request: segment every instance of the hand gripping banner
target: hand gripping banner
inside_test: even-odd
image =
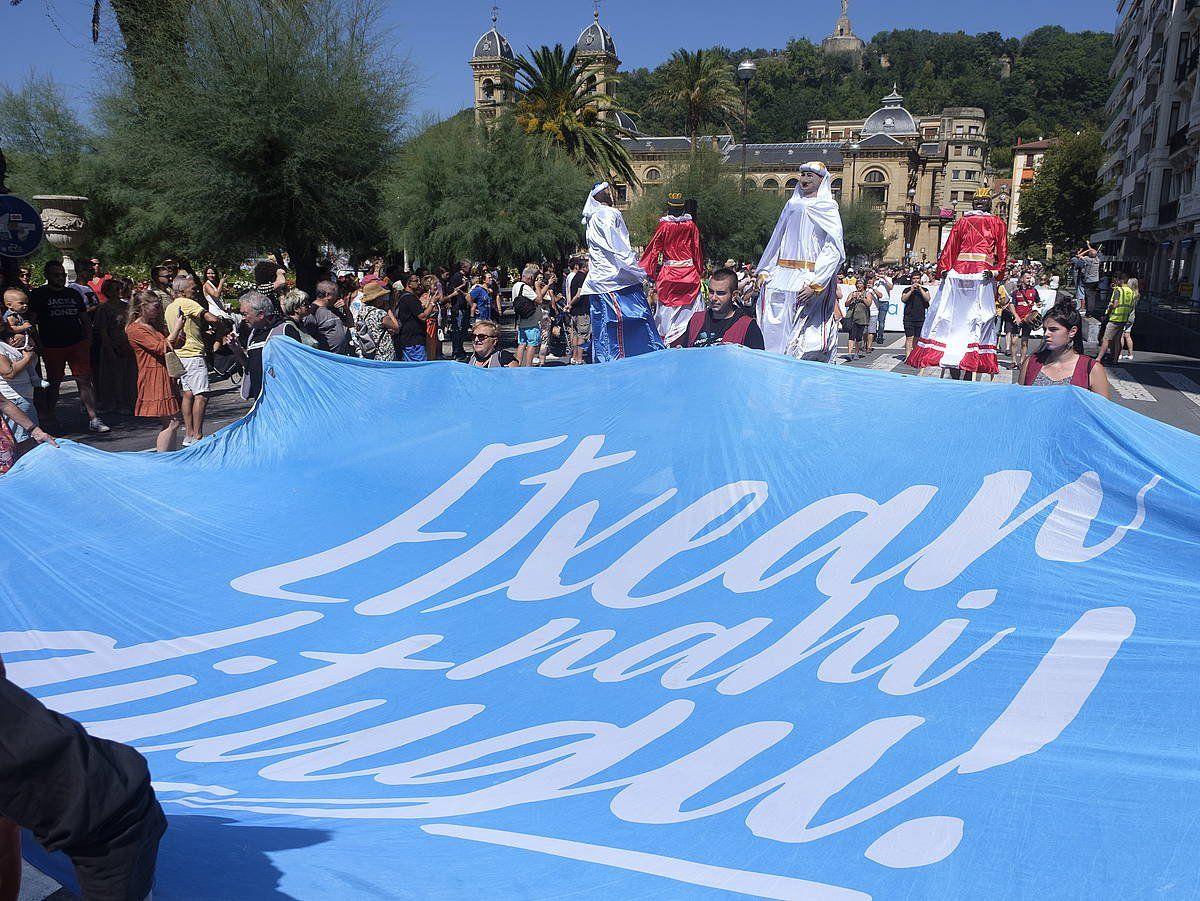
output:
[[[495,372],[448,364],[385,364],[335,357],[278,339],[267,346],[265,395],[252,415],[179,454],[111,454],[75,444],[37,450],[0,481],[6,510],[1,648],[11,679],[100,736],[126,742],[145,754],[170,824],[161,850],[155,899],[298,898],[761,898],[847,901],[874,898],[1197,898],[1200,857],[1192,825],[1200,805],[1197,599],[1200,595],[1200,440],[1078,390],[972,385],[815,365],[737,348],[666,352],[605,366]]]

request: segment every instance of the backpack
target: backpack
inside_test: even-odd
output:
[[[525,292],[528,286],[521,282],[521,287],[517,296],[514,300],[513,305],[514,312],[519,320],[526,319],[534,315],[537,309],[537,305],[534,299],[526,296]]]
[[[363,327],[363,322],[361,318],[355,322],[351,335],[363,357],[373,357],[376,353],[378,349],[377,343]]]

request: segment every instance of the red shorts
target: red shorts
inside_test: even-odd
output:
[[[64,347],[42,347],[42,358],[45,363],[48,380],[56,383],[62,381],[68,364],[74,377],[88,376],[92,374],[90,347],[90,341],[86,340]]]

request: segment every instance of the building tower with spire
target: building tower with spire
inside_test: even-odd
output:
[[[477,40],[470,63],[473,72],[475,117],[477,123],[485,123],[495,118],[501,109],[511,104],[515,99],[515,72],[516,68],[513,51],[508,41],[497,29],[498,7],[492,6],[492,27]]]
[[[854,34],[848,14],[849,0],[841,0],[841,14],[832,33],[822,41],[821,47],[825,53],[838,54],[854,54],[860,59],[866,43]]]
[[[594,20],[580,34],[575,45],[578,60],[586,73],[593,93],[602,95],[612,100],[616,93],[616,77],[620,64],[612,37],[599,21],[599,0],[594,0]]]

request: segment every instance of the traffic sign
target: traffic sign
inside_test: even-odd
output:
[[[42,220],[35,208],[15,195],[0,194],[0,256],[15,258],[22,258],[30,255],[38,248],[44,233]]]

